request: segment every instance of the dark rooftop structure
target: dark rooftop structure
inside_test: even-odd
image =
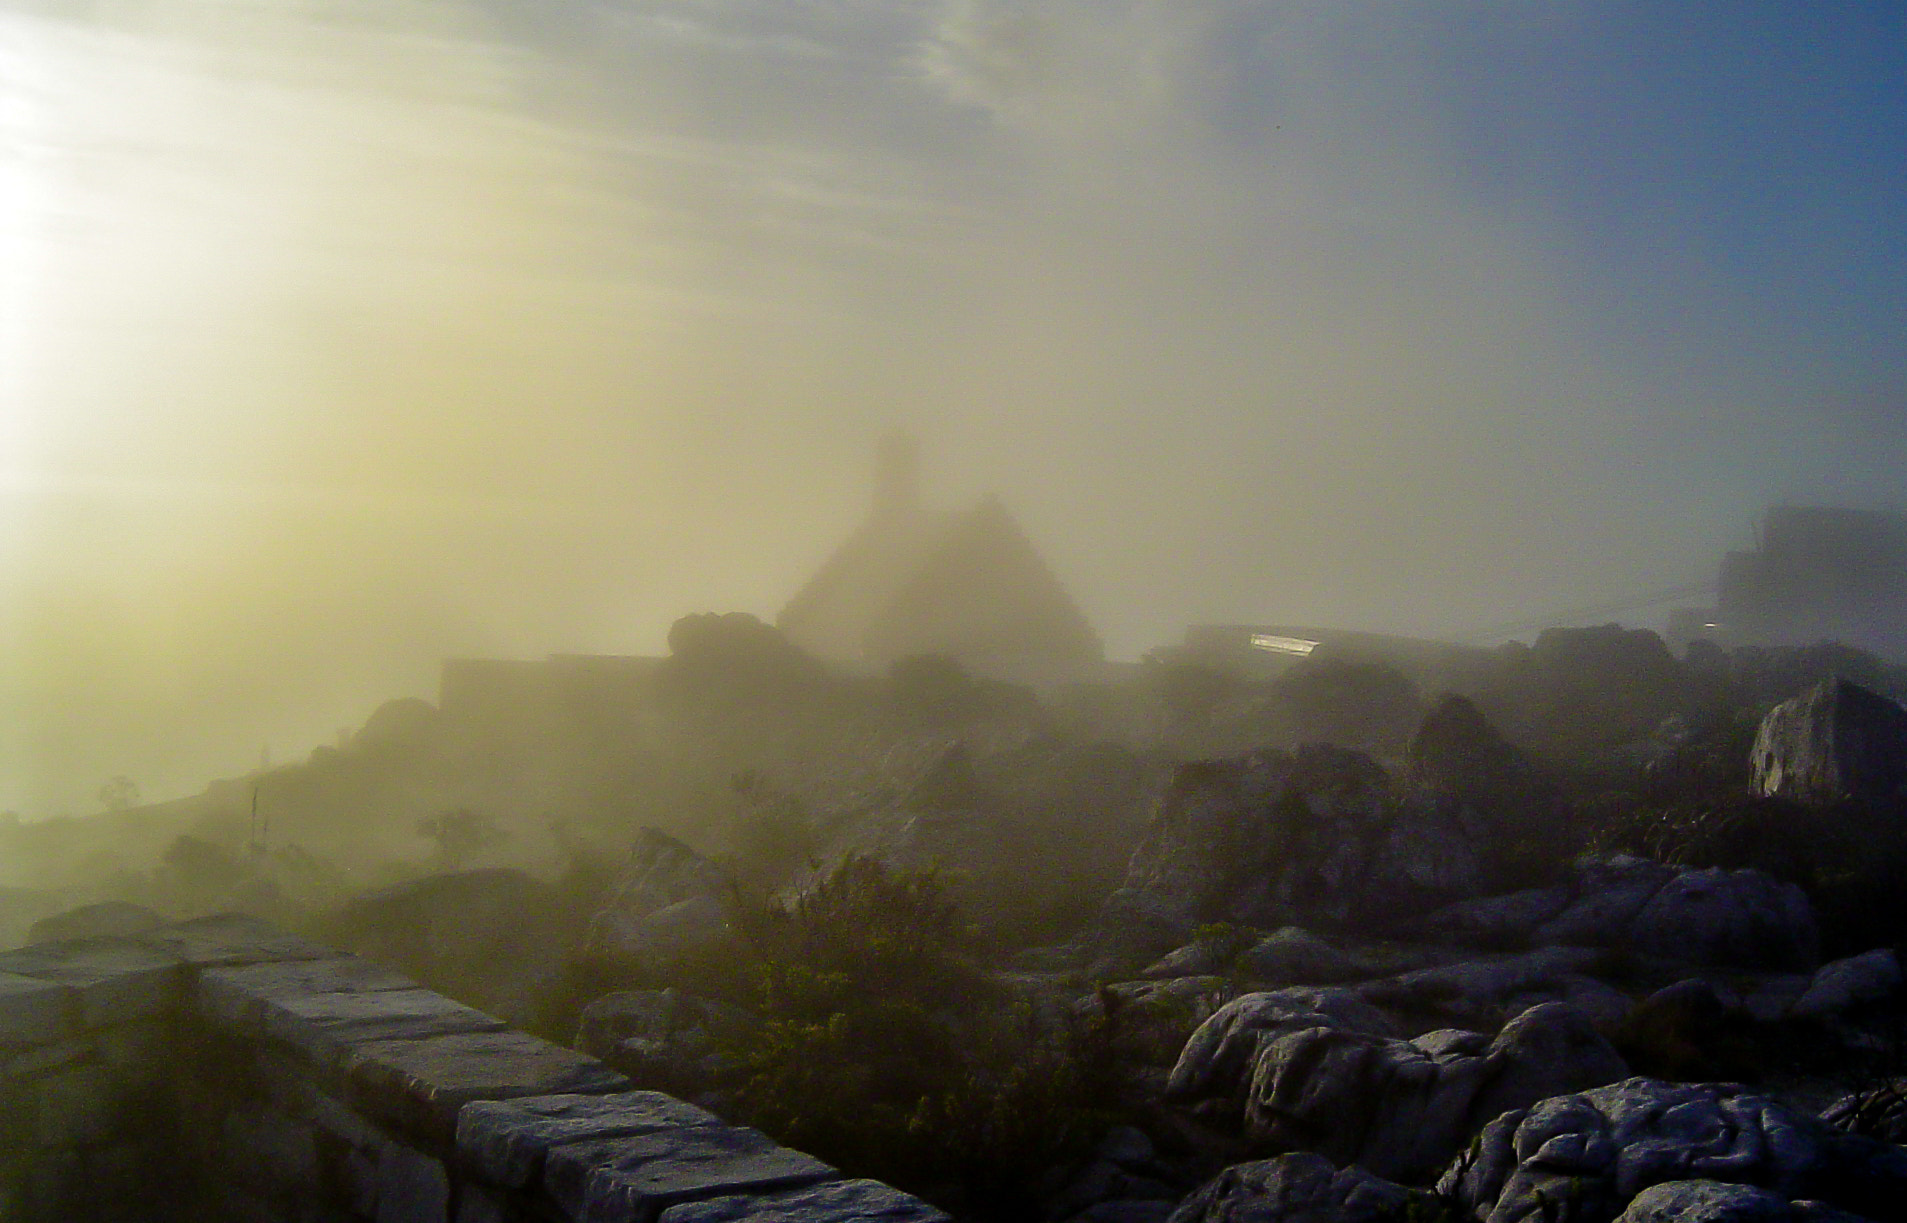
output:
[[[1833,640],[1893,659],[1907,658],[1907,515],[1855,509],[1789,506],[1771,509],[1763,519],[1755,549],[1729,553],[1721,564],[1715,608],[1681,612],[1671,627],[1671,638],[1709,637],[1725,645],[1801,645]]]
[[[1011,514],[995,497],[969,509],[950,511],[924,508],[918,492],[919,459],[915,444],[903,435],[892,435],[881,445],[871,514],[784,607],[776,623],[792,642],[820,658],[843,663],[882,665],[910,655],[945,654],[984,672],[1028,678],[1098,665],[1104,657],[1100,639]]]

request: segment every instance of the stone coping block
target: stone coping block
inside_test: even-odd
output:
[[[80,1005],[82,1021],[87,1028],[99,1028],[148,1018],[174,1010],[184,997],[185,973],[179,960],[130,938],[104,937],[40,943],[0,954],[0,972],[71,986]]]
[[[369,1114],[429,1135],[447,1147],[453,1143],[458,1110],[473,1101],[567,1094],[604,1094],[629,1090],[630,1081],[597,1060],[520,1032],[504,1030],[436,1036],[424,1039],[367,1041],[350,1049],[344,1064],[351,1099]]]
[[[47,1044],[78,1033],[80,1029],[81,1007],[76,993],[67,985],[0,971],[0,1046]]]
[[[347,994],[419,989],[415,982],[385,967],[354,955],[335,955],[329,959],[277,962],[205,969],[200,976],[197,997],[199,1013],[217,1025],[240,1032],[255,1033],[264,1031],[266,1005],[273,1000],[317,994]]]
[[[878,1181],[859,1179],[820,1184],[766,1195],[736,1195],[674,1205],[662,1211],[658,1223],[952,1223],[949,1215],[928,1203]]]
[[[327,959],[338,955],[337,951],[284,932],[268,922],[242,914],[227,913],[189,919],[135,937],[136,941],[195,967],[251,964],[275,961]]]
[[[759,1131],[741,1127],[692,1127],[624,1138],[588,1141],[555,1147],[546,1155],[544,1184],[549,1196],[572,1217],[585,1223],[655,1223],[662,1210],[677,1203],[738,1194],[756,1194],[796,1188],[838,1178],[836,1170],[812,1156],[780,1146]]]
[[[424,989],[411,989],[361,993],[318,994],[269,1000],[263,1006],[263,1035],[295,1048],[320,1065],[333,1066],[341,1062],[353,1046],[369,1042],[412,1040],[462,1033],[498,1032],[508,1028],[504,1021]]]
[[[722,1125],[721,1119],[702,1109],[659,1092],[638,1091],[606,1095],[563,1094],[502,1101],[476,1101],[464,1106],[457,1117],[456,1141],[459,1154],[491,1182],[512,1188],[528,1187],[540,1177],[547,1152],[555,1146],[587,1140],[636,1136],[663,1130]]]

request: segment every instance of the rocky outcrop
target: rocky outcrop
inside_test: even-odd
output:
[[[1339,1164],[1354,1163],[1380,1176],[1407,1181],[1430,1179],[1489,1120],[1510,1109],[1525,1107],[1553,1095],[1619,1080],[1629,1074],[1625,1063],[1583,1015],[1563,1003],[1536,1006],[1510,1022],[1494,1040],[1482,1034],[1446,1029],[1404,1041],[1333,1027],[1312,1027],[1262,1040],[1255,1054],[1244,1119],[1252,1137],[1276,1149],[1314,1150]]]
[[[1561,1095],[1503,1114],[1485,1128],[1475,1144],[1446,1170],[1437,1189],[1483,1223],[1611,1223],[1651,1187],[1690,1180],[1762,1187],[1788,1202],[1805,1199],[1876,1218],[1895,1217],[1899,1203],[1907,1198],[1907,1150],[1834,1130],[1827,1123],[1736,1085],[1680,1084],[1637,1078],[1571,1095]]]
[[[1779,881],[1761,871],[1677,868],[1641,858],[1618,856],[1584,862],[1569,882],[1448,906],[1411,923],[1425,937],[1474,946],[1551,945],[1611,948],[1685,962],[1767,970],[1812,970],[1818,961],[1819,934],[1808,897],[1798,886]]]
[[[1318,1154],[1290,1153],[1274,1158],[1230,1166],[1182,1202],[1168,1223],[1382,1223],[1413,1218],[1436,1219],[1440,1213],[1431,1195],[1390,1183],[1357,1166],[1339,1169]]]
[[[1772,709],[1761,723],[1752,752],[1754,786],[1760,795],[1813,803],[1830,803],[1849,799],[1888,800],[1901,797],[1907,786],[1907,711],[1882,695],[1844,679],[1832,678]]]
[[[628,863],[607,892],[607,900],[591,921],[586,947],[596,957],[652,970],[662,969],[691,954],[711,950],[727,937],[735,895],[732,881],[719,867],[680,841],[652,828],[643,829]]]
[[[1291,753],[1269,750],[1232,760],[1183,765],[1129,864],[1124,884],[1108,901],[1094,937],[1109,943],[1154,941],[1154,953],[1178,944],[1199,924],[1215,922],[1270,928],[1293,924],[1330,928],[1349,927],[1476,892],[1482,877],[1475,837],[1452,813],[1399,804],[1383,769],[1364,754],[1314,743]]]
[[[694,1096],[713,1087],[730,1067],[719,1050],[724,1037],[732,1041],[755,1025],[755,1017],[738,1007],[669,989],[616,992],[594,1000],[581,1013],[575,1047],[618,1068],[637,1086]]]
[[[1225,1005],[1199,1026],[1185,1044],[1171,1072],[1166,1089],[1166,1098],[1183,1101],[1239,1096],[1250,1079],[1252,1063],[1260,1043],[1279,1034],[1316,1027],[1338,1028],[1378,1036],[1395,1036],[1392,1023],[1382,1011],[1343,988],[1316,989],[1295,987],[1244,995]]]
[[[1509,886],[1512,848],[1532,840],[1532,823],[1545,821],[1549,811],[1541,798],[1537,769],[1525,755],[1506,740],[1473,702],[1463,696],[1447,693],[1427,714],[1409,743],[1402,783],[1408,801],[1423,811],[1420,822],[1454,825],[1466,840],[1482,848],[1481,865],[1486,874],[1485,886]]]

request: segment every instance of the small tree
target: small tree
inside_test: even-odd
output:
[[[99,802],[106,811],[115,812],[127,810],[139,804],[140,798],[139,786],[128,776],[120,773],[102,785],[97,795]]]

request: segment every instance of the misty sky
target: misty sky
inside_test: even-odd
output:
[[[327,739],[391,695],[434,695],[437,659],[453,653],[657,652],[672,618],[696,610],[774,611],[864,511],[872,438],[898,424],[921,435],[935,501],[1002,493],[1121,658],[1211,620],[1284,621],[1448,635],[1704,580],[1771,501],[1902,507],[1907,434],[1907,8],[1898,3],[1035,0],[0,0],[0,811],[90,811],[100,782],[124,772],[161,798]]]

